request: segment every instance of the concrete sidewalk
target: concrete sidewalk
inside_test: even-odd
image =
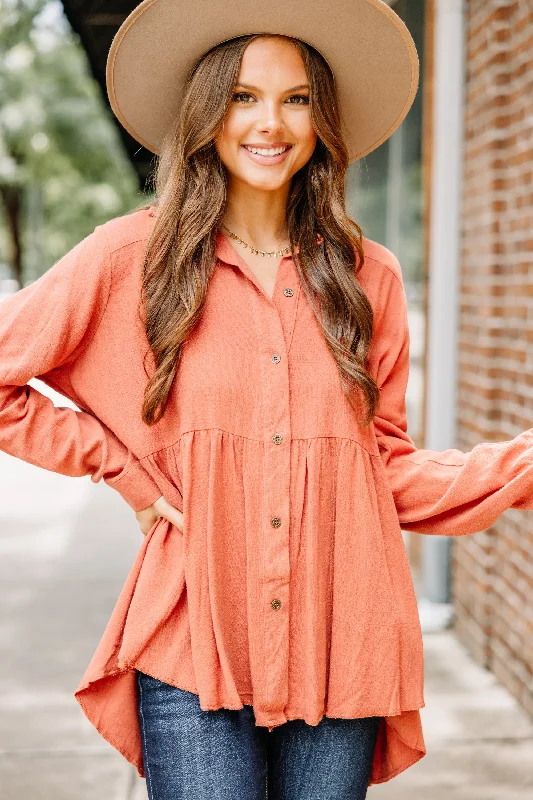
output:
[[[89,478],[71,479],[33,467],[0,452],[0,484],[2,491],[0,521],[0,800],[124,800],[132,795],[134,777],[129,763],[96,732],[81,710],[73,694],[99,640],[143,538],[133,512],[115,492],[103,484],[93,485]]]
[[[421,711],[427,755],[418,763],[387,783],[371,787],[368,792],[369,800],[468,800],[531,800],[533,796],[533,722],[504,688],[499,685],[492,674],[476,665],[451,631],[424,634],[425,672],[425,706]]]
[[[145,784],[122,756],[102,739],[86,718],[72,695],[100,638],[142,540],[133,512],[113,490],[103,484],[93,485],[89,479],[69,479],[36,468],[0,453],[0,480],[3,501],[0,516],[0,800],[146,800]],[[422,712],[428,755],[409,770],[386,784],[369,788],[369,800],[445,800],[533,800],[533,724],[489,673],[475,665],[450,632],[425,634],[426,706]]]

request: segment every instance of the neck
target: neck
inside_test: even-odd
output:
[[[290,185],[288,184],[275,191],[265,191],[259,190],[241,181],[230,180],[228,185],[227,198],[222,221],[229,229],[248,243],[260,249],[269,251],[279,249],[289,243],[288,233],[286,221],[286,208]]]

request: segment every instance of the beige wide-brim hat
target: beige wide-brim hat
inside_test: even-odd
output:
[[[108,54],[106,74],[108,96],[113,111],[122,125],[136,140],[153,153],[159,154],[162,142],[179,111],[186,77],[194,64],[205,52],[218,43],[245,34],[270,33],[296,37],[311,45],[321,53],[332,69],[336,83],[344,135],[351,162],[375,149],[395,131],[404,119],[415,97],[419,76],[419,63],[413,39],[401,18],[382,0],[270,0],[258,3],[251,0],[144,0],[128,16],[115,34]]]

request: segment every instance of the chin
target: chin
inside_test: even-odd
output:
[[[266,176],[262,179],[256,175],[243,174],[239,176],[240,180],[254,188],[266,191],[274,191],[279,189],[286,184],[290,180],[290,176],[273,179]]]

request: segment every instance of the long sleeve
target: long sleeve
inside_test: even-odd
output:
[[[379,449],[394,499],[401,527],[407,530],[426,534],[463,535],[486,529],[509,507],[533,511],[533,429],[526,430],[511,440],[494,443],[480,443],[467,453],[453,448],[438,452],[426,449],[417,449],[407,432],[405,395],[409,372],[409,335],[406,299],[399,262],[390,254],[392,260],[385,292],[384,309],[377,324],[376,337],[379,355],[377,359],[377,381],[381,391],[379,407],[374,423]]]
[[[93,483],[102,479],[119,492],[135,512],[151,505],[162,493],[134,454],[90,411],[59,407],[28,383],[30,379],[44,377],[53,370],[58,371],[77,358],[89,344],[105,311],[111,284],[111,264],[106,234],[101,225],[81,241],[35,282],[0,302],[0,450],[51,471],[71,476],[90,475]]]

